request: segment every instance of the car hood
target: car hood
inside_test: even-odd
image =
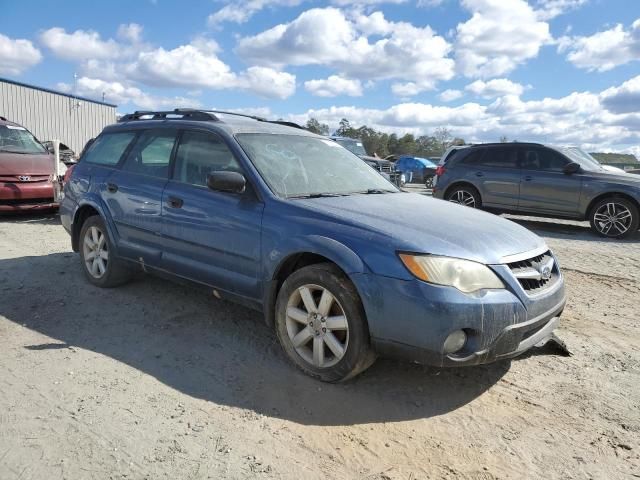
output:
[[[0,175],[8,176],[9,175],[51,175],[54,171],[54,159],[52,155],[38,154],[17,154],[4,152],[0,152]]]
[[[622,184],[636,187],[640,187],[640,177],[632,174],[626,173],[619,173],[612,171],[605,171],[599,172],[588,172],[592,177],[606,181],[611,183]]]
[[[339,197],[330,197],[300,200],[300,204],[322,215],[329,216],[335,221],[357,226],[363,230],[376,232],[386,238],[392,249],[462,258],[488,264],[504,263],[502,258],[546,247],[545,242],[539,237],[516,223],[492,214],[444,201],[410,193],[355,195]]]

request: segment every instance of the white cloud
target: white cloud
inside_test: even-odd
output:
[[[601,93],[601,101],[604,107],[609,111],[613,113],[629,113],[640,112],[640,75],[625,82],[621,85],[617,87],[612,87],[605,90]]]
[[[458,70],[466,76],[483,78],[504,75],[526,61],[537,56],[540,48],[551,41],[548,23],[539,20],[534,10],[523,0],[462,0],[463,6],[473,14],[468,21],[458,24],[455,51]]]
[[[213,41],[200,38],[187,45],[182,45],[171,50],[160,48],[140,53],[136,60],[125,66],[125,72],[130,78],[151,86],[167,87],[207,88],[216,90],[229,89],[249,90],[260,96],[274,98],[287,98],[295,93],[295,76],[289,73],[262,66],[253,66],[238,74],[232,71],[229,66],[219,59],[216,54],[219,50],[218,45]]]
[[[401,103],[386,109],[364,109],[352,106],[333,107],[308,111],[297,115],[290,115],[290,119],[302,124],[311,116],[335,129],[341,118],[347,118],[352,124],[357,126],[365,124],[374,128],[399,134],[412,133],[416,135],[431,134],[437,128],[443,126],[449,128],[454,135],[472,142],[497,141],[503,135],[517,140],[582,146],[589,149],[617,151],[633,148],[640,143],[640,113],[614,112],[606,103],[617,95],[626,95],[630,92],[634,97],[625,97],[626,101],[638,102],[640,89],[640,75],[613,89],[608,89],[601,93],[575,92],[563,97],[529,101],[524,101],[516,95],[505,95],[488,104],[472,102],[453,107],[431,105],[424,103]]]
[[[494,98],[506,95],[514,95],[519,96],[524,92],[525,87],[518,83],[513,82],[505,78],[500,78],[498,79],[493,79],[485,82],[481,80],[477,80],[466,86],[465,90],[483,98]]]
[[[45,31],[40,34],[40,42],[51,51],[56,56],[65,60],[78,61],[93,59],[97,59],[101,60],[121,57],[123,53],[121,46],[114,39],[102,40],[98,32],[87,30],[77,30],[71,33],[67,33],[65,29],[59,27],[55,27]]]
[[[104,98],[106,102],[118,104],[124,104],[129,103],[144,110],[150,110],[162,108],[173,108],[187,107],[196,108],[201,106],[197,100],[178,96],[174,97],[167,97],[151,95],[134,86],[124,84],[120,82],[108,82],[98,79],[82,77],[78,79],[74,93],[78,95],[101,100],[104,93]],[[60,83],[56,86],[60,91],[72,92],[73,88],[70,84]]]
[[[121,24],[118,29],[117,34],[118,38],[124,41],[132,43],[138,43],[141,41],[143,28],[141,25],[134,23],[128,24]]]
[[[563,37],[559,41],[558,51],[562,53],[567,52],[567,59],[578,68],[603,72],[624,64],[640,59],[640,17],[634,21],[628,31],[623,25],[617,24],[613,28],[596,33],[590,36]]]
[[[0,74],[13,75],[18,75],[40,62],[42,58],[40,51],[35,47],[31,41],[24,39],[13,39],[0,33]]]
[[[452,79],[454,63],[447,55],[452,47],[443,37],[436,35],[430,27],[417,27],[405,22],[391,22],[385,19],[382,13],[376,12],[369,16],[356,12],[350,18],[341,10],[334,8],[314,8],[306,11],[290,23],[277,25],[270,29],[253,36],[241,38],[236,51],[245,59],[259,64],[274,65],[323,65],[336,70],[341,76],[365,81],[369,80],[394,79],[413,83],[410,87],[399,83],[395,90],[404,90],[405,94],[414,94],[434,87],[437,82]],[[368,40],[370,35],[383,36],[375,41]]]
[[[463,96],[463,92],[459,90],[451,89],[447,89],[439,94],[438,98],[444,102],[450,102],[458,99],[462,97]]]
[[[225,22],[230,22],[239,24],[247,22],[250,18],[258,12],[267,7],[282,7],[280,6],[290,7],[299,5],[303,0],[251,0],[243,2],[233,2],[229,3],[214,13],[208,16],[207,21],[208,25],[212,27],[218,27]]]
[[[536,5],[537,8],[536,13],[541,20],[548,20],[554,18],[567,12],[578,8],[585,4],[590,0],[537,0]]]
[[[322,97],[335,97],[340,95],[353,96],[361,96],[363,88],[360,80],[355,80],[346,78],[336,75],[332,75],[325,79],[308,80],[304,83],[305,89],[314,95]]]

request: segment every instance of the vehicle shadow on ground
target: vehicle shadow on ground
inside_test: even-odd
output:
[[[0,224],[4,223],[9,224],[13,223],[24,224],[56,225],[60,225],[60,219],[57,210],[45,210],[38,212],[29,212],[25,213],[23,212],[3,212],[0,216]]]
[[[640,230],[626,239],[613,239],[605,238],[593,232],[587,222],[572,222],[541,218],[506,216],[507,219],[515,222],[539,235],[552,238],[561,239],[571,239],[575,240],[599,242],[630,243],[637,243],[640,239]]]
[[[407,420],[441,415],[454,410],[472,401],[498,382],[512,365],[507,361],[485,366],[451,369],[435,369],[381,359],[364,374],[345,384],[324,384],[307,377],[292,366],[284,356],[271,329],[264,324],[261,314],[237,305],[216,299],[202,291],[148,276],[116,289],[101,289],[91,285],[84,279],[77,255],[72,253],[53,254],[0,260],[0,315],[11,321],[50,337],[36,344],[24,346],[26,355],[41,355],[44,362],[49,350],[73,347],[103,354],[152,376],[161,382],[185,394],[219,404],[248,409],[264,415],[312,425],[345,425]]]

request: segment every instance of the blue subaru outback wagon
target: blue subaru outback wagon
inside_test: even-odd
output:
[[[73,250],[78,252],[88,281],[103,288],[124,284],[136,267],[200,283],[222,298],[237,301],[263,312],[266,323],[274,328],[286,354],[303,371],[326,382],[349,379],[370,366],[377,355],[393,356],[436,366],[473,365],[515,356],[550,337],[565,304],[564,282],[556,259],[543,240],[515,223],[490,214],[420,195],[402,192],[341,145],[291,124],[221,112],[178,110],[167,112],[138,112],[125,116],[98,136],[69,175],[60,209],[62,224],[70,234]]]

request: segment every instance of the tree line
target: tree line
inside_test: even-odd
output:
[[[381,158],[391,155],[407,154],[422,157],[440,157],[450,145],[461,145],[465,143],[463,139],[454,137],[448,129],[443,127],[437,128],[432,135],[424,135],[416,137],[408,133],[402,136],[392,133],[390,134],[378,131],[365,125],[356,128],[350,124],[349,120],[343,117],[333,135],[352,138],[361,140],[366,151],[371,155],[377,154]],[[328,124],[320,123],[316,118],[310,118],[304,127],[308,130],[321,135],[329,135],[330,131]]]

